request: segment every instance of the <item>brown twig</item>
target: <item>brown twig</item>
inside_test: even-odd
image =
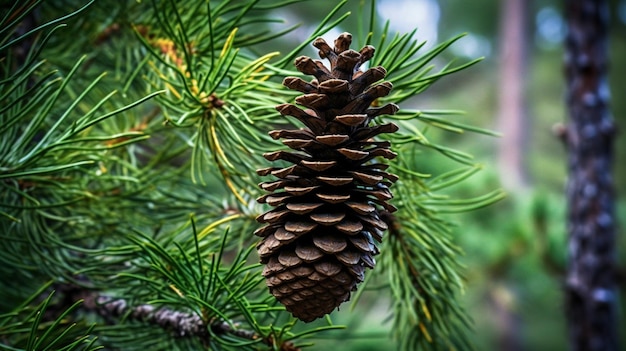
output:
[[[158,307],[149,304],[131,305],[124,299],[102,295],[98,292],[72,284],[59,284],[54,287],[61,299],[58,308],[49,308],[46,312],[48,319],[55,319],[59,314],[59,309],[72,305],[75,301],[83,300],[82,308],[87,311],[95,313],[104,318],[107,323],[112,324],[116,323],[116,319],[122,316],[128,319],[140,321],[149,324],[156,325],[171,332],[175,337],[198,337],[204,345],[208,345],[212,336],[229,335],[248,340],[258,340],[270,347],[274,346],[274,341],[272,337],[264,337],[251,330],[240,329],[237,324],[219,319],[211,319],[207,322],[202,317],[195,313],[179,311],[164,307]],[[279,346],[281,351],[298,351],[301,349],[290,342],[285,342]]]

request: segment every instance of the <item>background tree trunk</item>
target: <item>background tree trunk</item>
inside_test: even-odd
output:
[[[498,129],[504,136],[499,140],[498,159],[501,181],[508,190],[522,190],[527,186],[528,178],[525,161],[526,147],[529,127],[529,119],[527,118],[526,77],[528,61],[528,19],[530,0],[507,0],[501,3],[499,48],[500,52],[500,61],[498,89],[500,93],[498,107]]]
[[[567,104],[570,120],[565,136],[569,155],[569,177],[567,191],[568,207],[569,259],[565,290],[571,350],[617,350],[615,262],[614,244],[615,240],[614,197],[612,167],[614,124],[608,107],[609,93],[607,78],[608,46],[608,5],[606,0],[565,0],[568,34],[566,40],[565,65],[567,84]]]
[[[526,86],[526,74],[528,70],[528,44],[529,32],[528,21],[530,1],[526,0],[507,0],[500,3],[499,29],[499,59],[497,128],[504,136],[498,140],[498,158],[497,162],[501,181],[504,187],[509,191],[520,192],[528,186],[528,177],[526,164],[527,142],[530,126],[528,116]],[[491,312],[496,320],[496,327],[497,333],[496,342],[498,350],[517,351],[524,350],[522,334],[522,319],[518,312],[507,299],[502,297],[514,294],[513,290],[504,283],[500,284],[495,284],[488,293],[487,299],[490,303]]]

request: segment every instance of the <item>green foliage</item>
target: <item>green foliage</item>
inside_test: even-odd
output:
[[[492,134],[485,130],[460,124],[450,119],[457,111],[426,111],[402,109],[397,114],[384,119],[395,119],[401,127],[400,131],[389,136],[395,151],[401,155],[391,168],[400,178],[394,192],[394,205],[399,208],[392,221],[393,225],[381,251],[381,269],[377,272],[387,277],[393,298],[394,321],[393,326],[401,349],[410,350],[435,349],[470,349],[472,344],[467,333],[472,323],[456,301],[456,295],[464,289],[459,261],[462,251],[451,238],[451,225],[442,214],[454,212],[464,212],[480,208],[504,197],[500,190],[474,198],[464,199],[452,199],[440,193],[464,181],[481,169],[468,154],[437,144],[426,137],[430,129],[435,128],[454,133],[469,131]],[[397,34],[387,44],[388,22],[380,34],[371,27],[369,37],[379,37],[380,41],[374,45],[379,54],[374,56],[370,64],[387,68],[387,79],[395,85],[392,93],[381,101],[381,105],[388,102],[400,103],[409,98],[423,92],[439,79],[475,64],[477,60],[457,66],[449,64],[432,73],[435,67],[433,60],[462,36],[458,36],[442,43],[415,58],[415,55],[424,45],[413,39],[415,32],[402,35]],[[419,172],[425,154],[415,150],[416,143],[426,150],[431,149],[463,166],[435,176]]]
[[[0,314],[0,335],[4,342],[0,345],[0,349],[7,350],[57,350],[61,351],[84,350],[97,350],[102,348],[95,343],[96,339],[90,335],[94,325],[88,326],[78,325],[68,320],[67,316],[80,307],[81,301],[76,301],[64,311],[57,311],[48,314],[54,293],[51,293],[37,305],[31,305],[45,296],[44,290],[50,284],[45,284],[41,289],[37,291],[25,301],[9,312]]]
[[[266,25],[279,22],[273,12],[301,1],[220,1],[78,2],[70,0],[14,4],[0,22],[0,57],[3,62],[0,80],[0,263],[0,319],[0,349],[90,350],[99,348],[172,350],[207,349],[222,350],[297,350],[327,336],[341,339],[347,334],[330,320],[305,326],[295,322],[271,296],[264,285],[254,247],[255,217],[263,211],[254,199],[260,194],[254,170],[261,165],[261,153],[281,147],[266,132],[288,123],[274,110],[275,105],[293,100],[294,94],[280,85],[284,76],[300,76],[292,68],[292,61],[312,39],[335,27],[349,15],[341,13],[347,1],[340,2],[301,45],[283,55],[263,46],[293,29],[270,30]],[[448,188],[465,181],[482,168],[468,155],[435,142],[429,131],[490,133],[452,120],[458,112],[402,109],[394,118],[402,130],[389,138],[400,156],[391,168],[402,178],[395,187],[397,213],[381,251],[379,268],[369,276],[366,290],[379,282],[391,304],[390,316],[397,344],[404,349],[470,348],[469,319],[456,297],[464,288],[458,257],[461,253],[444,214],[477,209],[503,197],[499,191],[461,200],[445,195]],[[434,59],[461,37],[446,41],[424,53],[412,33],[390,37],[388,26],[379,28],[372,22],[360,25],[365,43],[372,42],[378,50],[371,65],[384,65],[395,90],[380,103],[400,103],[426,90],[439,79],[473,65],[475,61],[435,69]],[[456,167],[434,174],[424,167],[427,161],[444,159]],[[375,18],[372,6],[368,17]]]

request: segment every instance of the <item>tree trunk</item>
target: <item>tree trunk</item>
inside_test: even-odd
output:
[[[498,160],[500,178],[505,188],[516,191],[523,190],[527,185],[528,179],[525,155],[526,154],[529,125],[527,114],[526,87],[526,79],[528,56],[528,17],[530,0],[506,0],[501,4],[499,49],[500,53],[499,84],[498,130],[504,135],[499,141]]]
[[[566,41],[565,68],[567,83],[567,106],[570,119],[565,136],[569,157],[569,177],[567,189],[568,208],[569,258],[565,292],[571,350],[618,350],[616,310],[615,254],[614,247],[615,238],[614,195],[612,171],[613,142],[615,127],[608,107],[609,89],[607,78],[608,48],[608,5],[606,0],[565,0],[566,17],[569,28]]]

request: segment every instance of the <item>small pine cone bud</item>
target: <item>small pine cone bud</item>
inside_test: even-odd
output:
[[[375,242],[380,242],[387,225],[381,218],[382,211],[394,212],[395,208],[386,202],[392,198],[389,187],[398,177],[385,171],[389,165],[371,161],[378,157],[391,159],[396,156],[387,141],[377,141],[372,138],[382,133],[393,133],[398,129],[395,124],[370,125],[371,120],[378,115],[397,113],[398,106],[391,104],[376,108],[369,107],[375,100],[388,94],[392,87],[390,82],[375,83],[385,77],[387,71],[382,67],[373,67],[362,73],[358,68],[373,56],[374,48],[368,45],[359,52],[349,49],[352,35],[344,33],[335,41],[333,49],[321,38],[314,41],[313,45],[318,48],[320,57],[330,60],[330,70],[320,62],[304,56],[295,60],[297,70],[315,77],[310,83],[295,77],[286,78],[283,84],[289,88],[304,93],[295,100],[304,110],[292,104],[283,104],[276,107],[281,114],[296,118],[304,124],[305,128],[294,130],[274,130],[269,133],[273,139],[282,139],[283,144],[296,151],[277,151],[263,154],[270,161],[284,161],[288,166],[270,167],[256,171],[260,176],[271,175],[278,179],[261,183],[260,187],[269,193],[257,199],[261,203],[267,203],[275,208],[257,217],[258,221],[266,224],[254,233],[263,238],[257,247],[261,262],[265,265],[263,273],[271,293],[296,317],[307,323],[331,312],[350,297],[351,293],[364,278],[364,270],[375,266],[374,256],[379,253]]]

